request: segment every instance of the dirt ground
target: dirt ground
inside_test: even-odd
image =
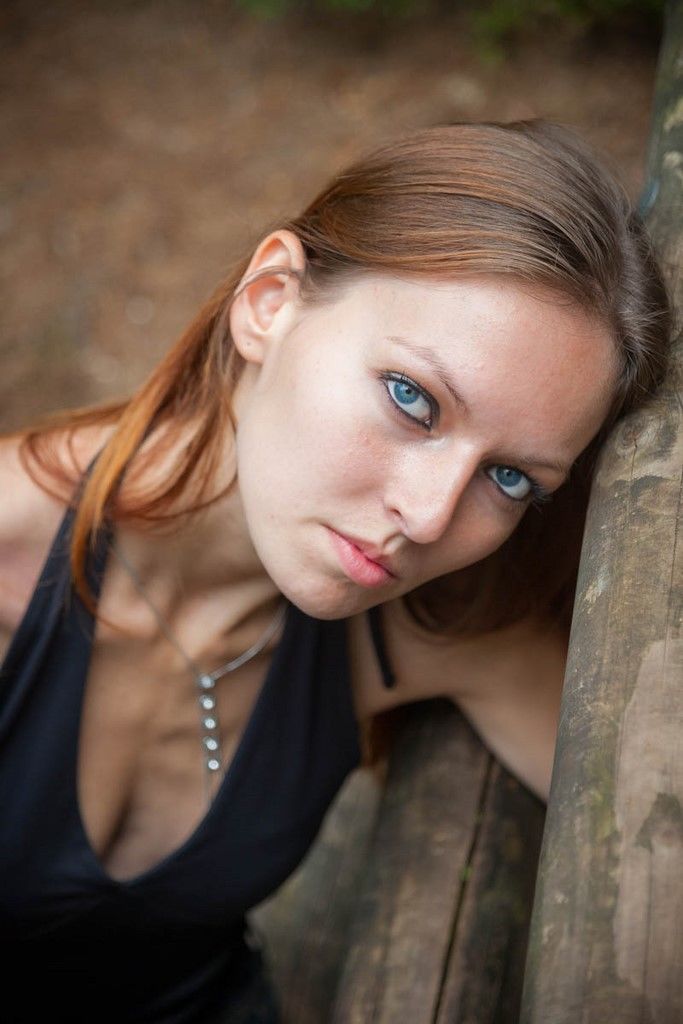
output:
[[[332,171],[379,140],[407,127],[449,120],[508,119],[543,116],[574,125],[608,157],[634,198],[641,188],[657,52],[656,38],[611,37],[591,42],[562,33],[538,34],[508,47],[497,64],[481,59],[462,16],[415,20],[371,30],[340,18],[307,25],[297,16],[283,22],[255,20],[224,0],[145,0],[35,3],[14,1],[0,13],[0,282],[0,426],[13,428],[44,411],[129,393],[179,333],[231,263],[279,215],[298,211]]]

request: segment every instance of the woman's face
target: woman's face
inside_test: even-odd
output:
[[[304,611],[321,619],[347,616],[404,593],[429,580],[478,561],[500,546],[516,527],[530,503],[553,493],[604,421],[613,392],[617,364],[608,331],[580,309],[552,295],[494,276],[429,283],[371,274],[350,281],[333,301],[314,307],[273,293],[256,349],[241,344],[237,322],[235,342],[249,361],[236,395],[238,479],[249,531],[263,566],[281,591]]]

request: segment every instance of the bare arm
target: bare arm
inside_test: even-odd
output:
[[[563,635],[530,623],[522,626],[507,648],[503,647],[492,653],[490,669],[477,687],[459,684],[457,680],[452,680],[449,694],[495,756],[536,795],[546,802],[549,793],[566,659],[566,645]]]
[[[547,802],[549,792],[566,658],[566,636],[554,626],[528,620],[504,629],[474,637],[443,639],[424,632],[414,625],[398,601],[385,606],[385,630],[389,653],[397,678],[395,690],[387,692],[379,681],[365,680],[361,700],[368,698],[363,709],[368,716],[394,704],[441,696],[452,700],[460,709],[498,760],[538,797]],[[370,651],[366,656],[373,664],[375,660]]]

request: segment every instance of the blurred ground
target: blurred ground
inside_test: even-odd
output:
[[[0,426],[15,427],[42,411],[128,393],[175,338],[236,256],[280,215],[298,211],[331,172],[376,141],[407,127],[447,120],[510,119],[543,115],[575,126],[610,159],[634,198],[641,187],[656,60],[656,39],[617,37],[588,42],[558,33],[532,37],[510,47],[499,64],[481,62],[461,17],[369,27],[340,20],[304,25],[300,18],[265,23],[234,10],[227,0],[183,0],[70,3],[9,2],[0,15],[0,284]]]

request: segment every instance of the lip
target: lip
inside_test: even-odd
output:
[[[365,542],[339,533],[331,528],[327,527],[328,532],[338,559],[345,574],[354,582],[364,587],[372,588],[380,586],[395,578],[388,560],[379,556],[376,548]]]

